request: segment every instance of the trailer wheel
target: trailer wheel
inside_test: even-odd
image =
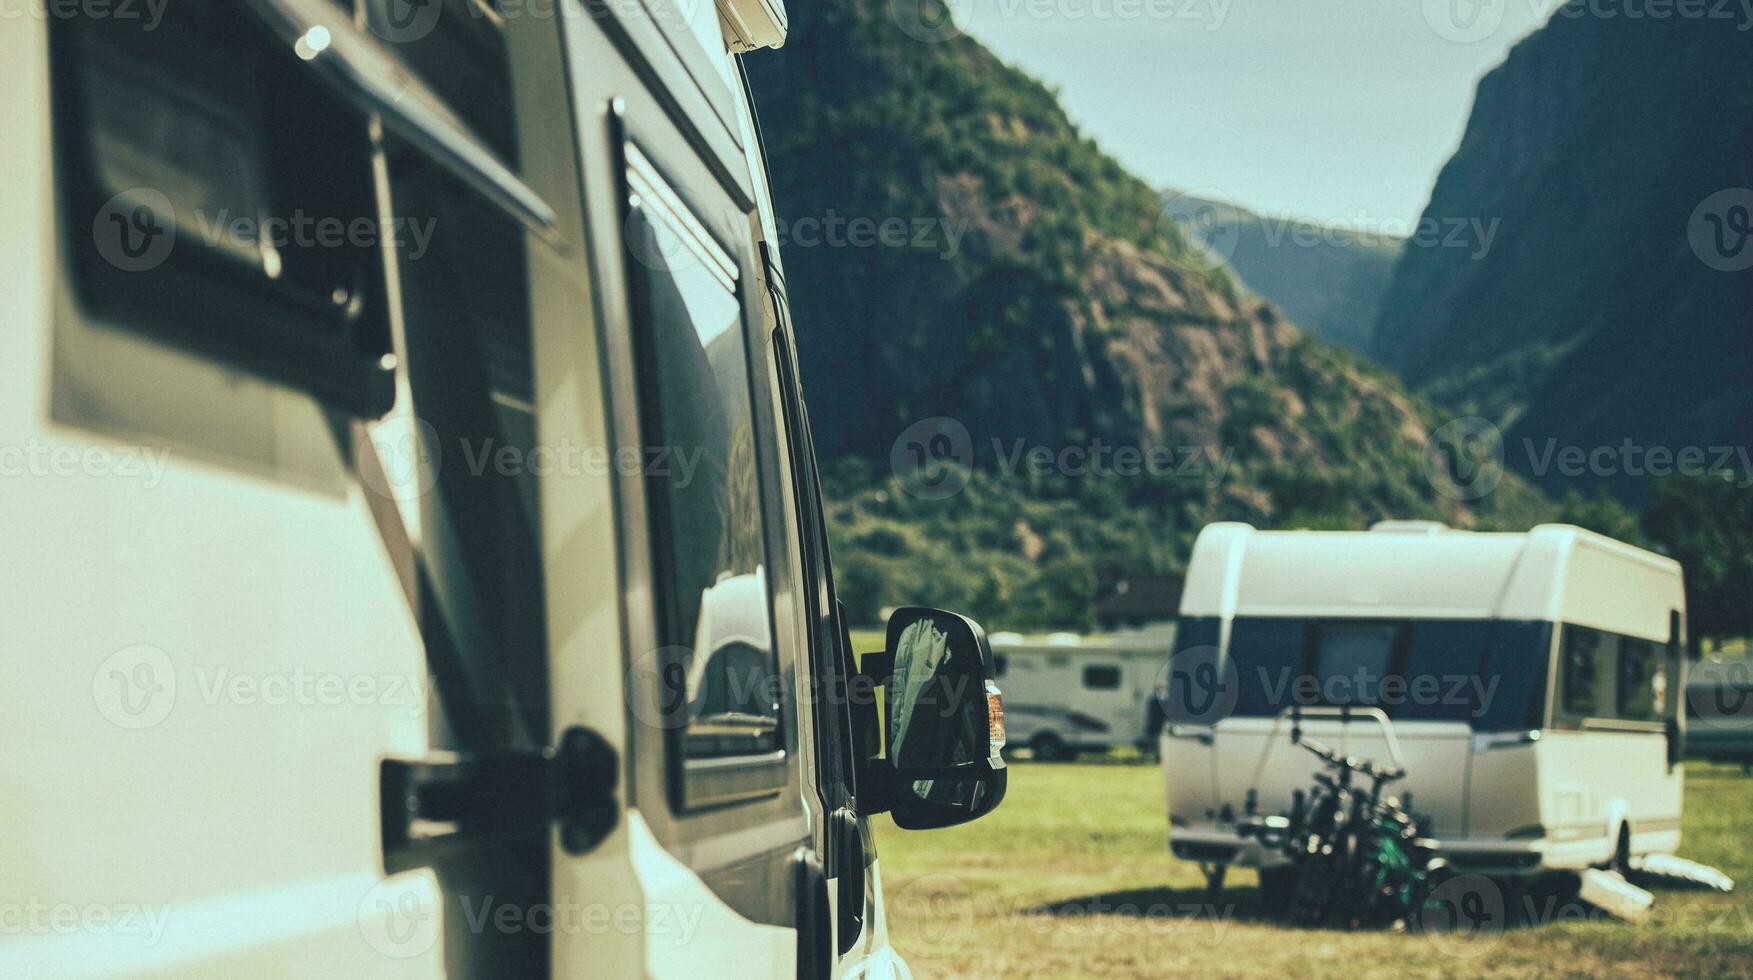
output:
[[[1060,761],[1069,757],[1069,752],[1062,739],[1050,732],[1043,732],[1035,736],[1030,740],[1029,744],[1035,760],[1047,762]]]

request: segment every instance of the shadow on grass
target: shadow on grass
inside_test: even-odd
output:
[[[1267,919],[1256,888],[1224,888],[1214,900],[1205,887],[1166,888],[1168,887],[1121,890],[1046,902],[1026,910],[1028,914],[1067,918],[1112,915],[1135,918],[1168,919],[1208,919],[1219,917],[1231,920],[1254,921]]]
[[[1423,912],[1406,923],[1409,931],[1473,936],[1542,927],[1555,923],[1611,920],[1605,912],[1579,900],[1576,876],[1555,872],[1526,879],[1489,878],[1477,875],[1460,875],[1435,892]],[[1214,900],[1204,887],[1161,887],[1112,891],[1042,903],[1026,910],[1028,914],[1066,918],[1112,916],[1146,919],[1214,919],[1275,924],[1290,928],[1307,928],[1305,924],[1266,908],[1256,887],[1224,888]],[[1657,888],[1658,902],[1662,892],[1688,890],[1685,885],[1666,884]]]

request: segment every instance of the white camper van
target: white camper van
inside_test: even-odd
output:
[[[888,811],[903,828],[944,826],[977,818],[1003,798],[1002,712],[984,636],[968,619],[931,609],[896,611],[887,650],[856,663],[837,602],[770,201],[740,59],[785,38],[779,0],[531,4],[477,0],[181,0],[166,4],[52,4],[0,19],[0,58],[10,81],[0,125],[0,365],[0,582],[4,658],[0,976],[907,977],[888,942],[869,816]],[[889,701],[880,732],[874,687]]]
[[[1243,524],[1213,524],[1200,533],[1191,559],[1170,675],[1163,750],[1173,854],[1216,871],[1230,864],[1261,866],[1269,890],[1278,859],[1236,833],[1236,822],[1249,814],[1274,815],[1290,809],[1293,793],[1310,787],[1318,761],[1289,741],[1292,725],[1344,753],[1407,769],[1406,781],[1394,785],[1431,824],[1452,865],[1488,873],[1526,873],[1542,868],[1580,868],[1676,849],[1680,841],[1682,717],[1676,710],[1682,686],[1685,609],[1680,566],[1668,559],[1575,527],[1544,525],[1525,533],[1474,533],[1418,522],[1393,522],[1365,532],[1262,532]]]
[[[991,638],[1005,699],[1008,745],[1029,748],[1035,760],[1065,760],[1085,751],[1102,751],[1122,746],[1156,749],[1149,729],[1151,697],[1163,678],[1166,659],[1173,648],[1174,627],[1170,625],[1094,638],[1065,633],[1030,638],[1014,633],[994,633]]]

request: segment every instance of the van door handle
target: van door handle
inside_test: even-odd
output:
[[[297,53],[338,96],[361,111],[378,114],[385,125],[491,203],[553,245],[560,246],[555,211],[476,137],[448,105],[374,38],[353,25],[340,9],[323,0],[249,0],[249,7]]]
[[[619,808],[615,790],[619,783],[619,763],[614,749],[595,731],[576,726],[565,731],[557,748],[489,751],[477,754],[439,754],[418,760],[384,759],[379,763],[381,836],[385,865],[392,872],[433,865],[445,856],[484,844],[537,838],[557,824],[561,846],[570,854],[591,852],[618,824]]]

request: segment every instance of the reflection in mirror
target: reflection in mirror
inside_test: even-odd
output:
[[[891,659],[886,680],[888,770],[895,781],[888,806],[897,825],[908,830],[941,827],[967,822],[991,811],[1003,798],[1007,779],[1001,753],[1004,737],[1002,697],[993,678],[994,660],[981,628],[969,618],[940,610],[913,607],[895,611],[889,623],[887,652]]]
[[[984,688],[978,648],[964,646],[959,652],[952,647],[951,630],[956,624],[941,624],[936,617],[923,617],[902,629],[895,645],[894,675],[891,683],[888,744],[892,763],[898,771],[943,770],[971,763],[985,756],[985,698],[975,694]]]

